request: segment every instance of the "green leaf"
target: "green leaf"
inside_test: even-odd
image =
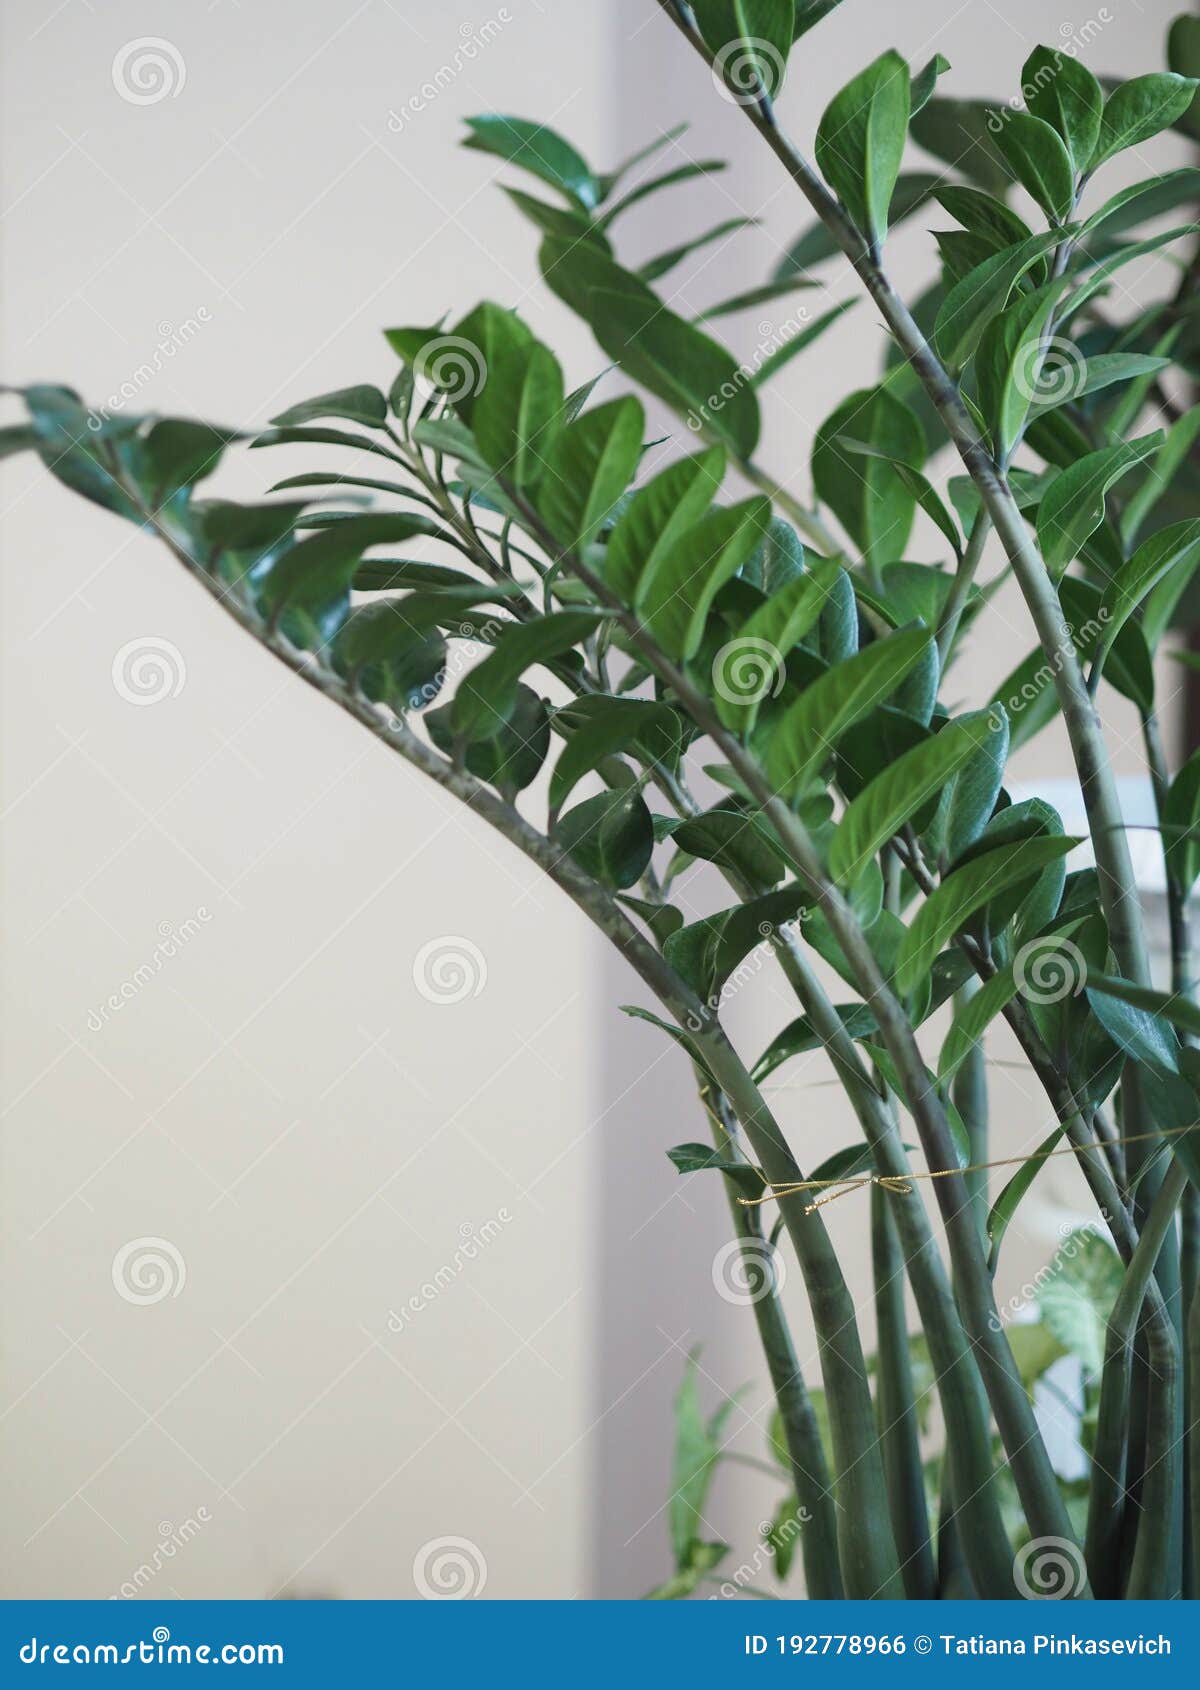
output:
[[[916,500],[894,467],[897,461],[919,471],[926,458],[926,445],[918,418],[884,387],[853,392],[822,424],[814,440],[811,463],[814,486],[819,498],[830,507],[869,561],[882,565],[900,557],[910,533]],[[867,457],[844,446],[843,436],[872,448],[879,456]]]
[[[716,447],[669,465],[635,493],[614,526],[605,553],[604,576],[608,585],[626,604],[633,605],[642,574],[652,571],[679,536],[702,518],[720,488],[725,470],[725,449]]]
[[[775,937],[780,929],[794,920],[809,899],[807,893],[795,883],[781,890],[771,892],[679,929],[666,940],[662,949],[668,963],[702,1001],[715,1011],[719,1010],[730,977],[736,973],[738,987],[761,972],[762,963],[773,954]],[[742,967],[753,953],[764,953],[756,966]]]
[[[616,218],[629,208],[663,189],[703,176],[718,174],[728,168],[726,161],[719,159],[693,160],[640,183],[619,201],[611,205],[600,220],[600,227],[608,228]]]
[[[667,1509],[672,1546],[677,1566],[681,1571],[690,1565],[694,1546],[701,1541],[701,1534],[705,1527],[704,1513],[717,1462],[720,1456],[723,1429],[735,1404],[732,1398],[726,1400],[707,1420],[701,1410],[697,1381],[697,1350],[689,1356],[683,1381],[675,1403],[675,1452],[671,1479],[672,1493]]]
[[[783,689],[785,674],[784,663],[789,652],[817,625],[844,572],[837,566],[817,559],[811,571],[787,583],[764,602],[714,656],[712,670],[713,689],[718,716],[726,727],[743,734],[751,732],[763,700]]]
[[[910,117],[920,112],[932,97],[938,80],[944,74],[951,69],[949,61],[941,54],[937,53],[930,59],[919,73],[911,78]]]
[[[1003,726],[1002,717],[982,710],[947,724],[933,739],[912,748],[875,779],[848,806],[828,848],[828,867],[834,881],[848,887],[882,848]]]
[[[1089,974],[1087,985],[1090,990],[1110,995],[1134,1007],[1162,1017],[1182,1032],[1195,1037],[1200,1035],[1200,1009],[1186,996],[1175,993],[1167,993],[1132,983],[1117,977]]]
[[[1151,510],[1169,489],[1175,477],[1187,459],[1200,430],[1200,404],[1193,407],[1171,425],[1161,448],[1147,468],[1139,484],[1127,500],[1121,523],[1122,538],[1128,545],[1135,539]],[[1152,645],[1156,644],[1175,608],[1177,596],[1170,598],[1169,607],[1162,607],[1162,601],[1170,596],[1170,588],[1164,588],[1163,593],[1156,596],[1154,603],[1158,613],[1153,616],[1147,611],[1147,634]]]
[[[667,1157],[681,1174],[702,1171],[716,1171],[741,1176],[751,1172],[746,1163],[726,1160],[713,1147],[698,1143],[687,1143],[668,1148]],[[761,1187],[761,1179],[757,1182]]]
[[[675,842],[690,855],[732,869],[758,884],[773,885],[783,877],[785,869],[784,861],[760,818],[754,813],[718,805],[697,817],[688,819],[674,829]]]
[[[1064,1130],[1060,1125],[1054,1128],[1003,1187],[989,1213],[986,1224],[989,1243],[989,1270],[995,1275],[1001,1244],[1017,1208],[1043,1167],[1047,1158],[1057,1147]]]
[[[462,679],[453,702],[453,725],[456,738],[468,741],[491,738],[509,718],[515,705],[517,682],[525,670],[560,656],[596,630],[598,617],[594,611],[565,610],[506,628],[489,656]]]
[[[717,73],[726,78],[738,96],[753,100],[760,91],[769,99],[777,97],[782,88],[796,24],[796,0],[693,0],[692,10],[703,39],[717,59]]]
[[[1080,237],[1085,239],[1104,226],[1108,238],[1138,223],[1175,209],[1182,204],[1193,204],[1200,199],[1200,170],[1193,166],[1187,166],[1133,183],[1114,195],[1084,221]]]
[[[1092,1012],[1113,1041],[1130,1061],[1166,1077],[1179,1073],[1179,1046],[1174,1034],[1154,1013],[1140,1006],[1135,1006],[1099,989],[1088,989],[1087,1000]]]
[[[719,589],[746,564],[763,539],[771,519],[770,500],[757,495],[740,504],[714,510],[678,537],[642,576],[637,592],[636,607],[643,626],[671,658],[690,659],[700,646],[708,613]]]
[[[654,845],[653,825],[649,810],[637,789],[606,791],[576,806],[558,820],[554,842],[568,852],[584,871],[611,888],[624,889],[638,882],[650,862]]]
[[[952,864],[979,838],[992,815],[1001,787],[1010,745],[1009,717],[1002,703],[992,702],[986,712],[996,728],[965,766],[950,782],[931,831],[940,843],[941,860]]]
[[[842,0],[795,0],[795,10],[794,39],[798,40],[840,4]]]
[[[931,967],[936,956],[979,910],[1010,886],[1032,878],[1043,868],[1065,855],[1079,842],[1076,838],[1033,836],[990,850],[954,870],[924,902],[906,931],[897,961],[896,984],[901,993],[910,992]]]
[[[813,1028],[807,1017],[800,1017],[787,1025],[756,1062],[751,1076],[758,1085],[792,1057],[824,1047],[825,1041]],[[876,1017],[864,1003],[851,1003],[834,1006],[847,1034],[854,1039],[870,1038],[878,1032]],[[866,1153],[866,1146],[857,1146],[856,1150]],[[814,1178],[820,1172],[814,1169]]]
[[[1109,354],[1094,354],[1070,372],[1070,379],[1063,382],[1057,372],[1043,378],[1038,387],[1047,389],[1044,397],[1036,398],[1031,412],[1034,419],[1062,405],[1075,402],[1093,393],[1114,385],[1154,375],[1171,366],[1170,358],[1140,354],[1113,353]],[[1144,402],[1144,392],[1134,395],[1134,410],[1139,413]],[[1074,351],[1073,347],[1061,369],[1064,374],[1069,369]],[[1111,420],[1108,425],[1114,433],[1121,433],[1120,429]]]
[[[776,279],[803,272],[838,255],[841,250],[836,239],[823,222],[817,221],[797,238],[773,272]],[[939,185],[941,177],[925,171],[902,172],[896,183],[889,215],[889,227],[893,229],[927,203]]]
[[[1072,279],[1080,282],[1066,302],[1059,316],[1059,326],[1065,326],[1096,295],[1106,288],[1113,275],[1119,270],[1140,257],[1149,255],[1176,240],[1195,234],[1198,225],[1187,224],[1161,232],[1138,242],[1123,246]]]
[[[668,705],[638,700],[598,698],[586,721],[572,732],[555,766],[549,788],[548,801],[551,818],[555,817],[580,780],[610,756],[633,746],[642,758],[661,757],[665,748],[673,743],[677,755],[682,733],[680,719]]]
[[[737,293],[708,306],[698,314],[697,321],[707,321],[743,312],[788,296],[800,290],[817,286],[817,282],[799,277],[792,277],[765,283]]]
[[[742,215],[721,221],[698,236],[689,239],[658,254],[638,267],[637,275],[642,280],[650,284],[666,274],[685,258],[695,252],[724,239],[728,235],[754,225],[757,220]]]
[[[925,475],[901,460],[897,460],[875,447],[844,435],[839,438],[839,444],[852,453],[869,457],[881,458],[892,464],[900,480],[921,508],[951,545],[956,557],[961,558],[963,551],[962,541],[954,522],[942,501]]]
[[[400,599],[361,607],[351,613],[333,641],[332,655],[335,667],[350,675],[365,696],[386,703],[397,713],[428,703],[439,689],[448,651],[434,618],[408,620]]]
[[[1012,111],[1007,114],[997,133],[997,145],[1017,179],[1054,224],[1063,226],[1070,217],[1074,202],[1074,169],[1066,144],[1050,123],[1028,112]]]
[[[985,327],[974,358],[980,409],[990,431],[997,454],[1006,462],[1019,439],[1030,408],[1037,395],[1044,355],[1043,337],[1065,279],[1060,278],[1015,300]]]
[[[818,167],[872,247],[877,249],[886,235],[890,202],[900,170],[910,114],[911,87],[908,66],[898,53],[888,50],[848,84],[827,107],[816,133],[815,154]]]
[[[1167,45],[1167,62],[1170,70],[1185,76],[1200,76],[1200,18],[1187,12],[1174,18],[1168,30]],[[1200,138],[1200,120],[1197,115],[1197,100],[1193,99],[1192,106],[1176,121],[1176,126],[1194,139]]]
[[[988,1026],[1005,1008],[1019,990],[1011,964],[999,970],[965,1001],[955,1016],[941,1048],[938,1065],[938,1079],[949,1080],[978,1044]]]
[[[1038,46],[1026,61],[1021,73],[1021,83],[1028,111],[1054,128],[1065,144],[1073,174],[1079,176],[1087,169],[1098,139],[1104,98],[1102,88],[1093,74],[1078,60],[1055,49]]]
[[[594,244],[604,253],[611,254],[610,243],[600,228],[587,213],[573,208],[565,208],[548,203],[510,187],[503,190],[522,215],[543,233],[570,241],[585,240]]]
[[[647,1593],[646,1600],[682,1600],[692,1595],[702,1581],[708,1577],[729,1552],[729,1547],[721,1543],[693,1542],[690,1548],[690,1558],[687,1566],[678,1571],[675,1575]]]
[[[944,362],[954,370],[962,369],[976,349],[986,328],[1004,308],[1019,280],[1053,248],[1060,237],[1056,230],[1021,239],[981,262],[950,289],[937,314],[934,333],[936,347]]]
[[[550,128],[524,119],[496,114],[486,114],[465,120],[471,136],[462,143],[466,148],[487,153],[529,172],[557,189],[586,210],[594,209],[600,198],[600,185],[585,161],[572,145]]]
[[[352,421],[371,427],[385,427],[387,420],[387,402],[378,388],[370,385],[358,385],[320,395],[292,406],[270,419],[273,425],[283,427],[303,424],[321,418],[334,417]]]
[[[473,404],[471,418],[473,437],[482,458],[495,472],[519,488],[533,487],[540,479],[563,423],[564,384],[561,366],[549,349],[519,332],[515,319],[508,315],[506,323],[489,339],[487,377]]]
[[[392,464],[396,465],[396,455],[389,446],[368,436],[331,428],[304,426],[291,426],[265,430],[250,441],[250,449],[259,449],[281,444],[320,444],[337,446],[367,452],[387,458]]]
[[[1161,431],[1132,442],[1123,442],[1092,452],[1061,473],[1050,484],[1040,504],[1037,519],[1038,539],[1047,568],[1053,576],[1059,576],[1104,519],[1106,495],[1118,479],[1157,450],[1164,439]]]
[[[1093,658],[1094,671],[1100,671],[1108,654],[1126,622],[1142,601],[1161,580],[1171,572],[1178,571],[1183,578],[1180,592],[1200,561],[1200,519],[1175,523],[1155,533],[1134,552],[1104,589],[1099,616],[1105,626]]]
[[[557,540],[575,550],[594,540],[636,472],[641,455],[645,421],[641,403],[629,395],[582,414],[561,433],[550,452],[538,501],[541,515]]]
[[[1144,714],[1154,707],[1154,676],[1152,659],[1141,626],[1132,618],[1119,631],[1106,660],[1105,677],[1110,684],[1136,704]],[[1100,619],[1101,593],[1091,582],[1066,574],[1059,581],[1058,588],[1066,619],[1082,661],[1089,661],[1097,648],[1104,626]]]
[[[743,459],[751,457],[758,442],[760,423],[757,401],[748,374],[735,363],[724,347],[653,299],[649,300],[624,292],[598,291],[591,295],[595,332],[603,348],[626,367],[632,376],[682,413],[693,430],[705,429]]]
[[[1008,175],[995,149],[994,132],[994,109],[992,104],[977,100],[959,100],[935,96],[912,120],[912,136],[927,151],[967,176],[985,190],[999,195],[1008,191]]]
[[[801,788],[807,776],[832,754],[836,741],[847,728],[887,699],[926,653],[931,638],[927,630],[920,628],[894,633],[835,666],[808,687],[775,726],[766,757],[767,775],[776,791],[785,796]]]
[[[1043,1275],[1037,1296],[1038,1313],[1044,1326],[1072,1354],[1080,1360],[1090,1383],[1103,1369],[1107,1325],[1125,1273],[1120,1258],[1099,1232],[1087,1227],[1069,1235],[1060,1245],[1048,1273]]]
[[[939,181],[934,191],[935,198],[969,232],[985,240],[996,254],[1030,239],[1031,231],[1019,215],[1003,201],[979,189],[965,185]]]
[[[1089,166],[1091,172],[1116,153],[1144,142],[1171,125],[1189,109],[1198,85],[1195,79],[1168,72],[1141,75],[1119,85],[1108,98],[1103,109],[1099,136]]]
[[[550,722],[546,702],[532,688],[518,684],[512,714],[493,737],[475,742],[466,748],[463,760],[468,771],[478,779],[493,785],[510,800],[537,778],[545,761],[550,742]],[[453,725],[453,703],[429,713],[424,719],[436,747],[452,757],[457,750]]]
[[[141,444],[139,459],[140,478],[150,491],[153,502],[161,503],[182,487],[190,486],[211,474],[217,469],[226,447],[241,437],[236,432],[188,419],[165,418],[153,423]]]
[[[357,516],[295,544],[275,560],[268,560],[267,569],[255,582],[260,607],[272,625],[281,627],[297,644],[317,646],[332,636],[348,611],[350,585],[364,551],[373,545],[400,542],[416,534],[432,532],[433,525],[427,518],[415,515],[378,513]]]
[[[1163,806],[1162,820],[1166,867],[1168,873],[1178,885],[1185,899],[1189,897],[1200,874],[1200,753],[1195,753],[1183,766],[1172,782]]]

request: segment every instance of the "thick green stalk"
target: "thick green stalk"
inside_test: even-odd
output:
[[[903,1265],[890,1206],[892,1194],[875,1185],[871,1191],[872,1258],[877,1322],[877,1410],[893,1528],[900,1557],[905,1593],[910,1600],[936,1599],[937,1586],[919,1438],[905,1306]]]
[[[1171,1231],[1187,1177],[1179,1161],[1171,1161],[1129,1263],[1108,1326],[1097,1430],[1093,1452],[1086,1556],[1095,1594],[1102,1597],[1117,1597],[1122,1538],[1128,1514],[1126,1506],[1126,1416],[1135,1343],[1144,1303],[1162,1311],[1162,1298],[1153,1278],[1163,1241]],[[1180,1466],[1176,1397],[1180,1371],[1179,1348],[1172,1322],[1162,1313],[1147,1330],[1149,1356],[1145,1458],[1138,1529],[1127,1597],[1160,1598],[1179,1594],[1170,1518],[1179,1486]]]
[[[952,1097],[966,1128],[968,1139],[968,1159],[971,1169],[964,1177],[981,1232],[985,1234],[988,1212],[988,1172],[982,1165],[987,1161],[989,1140],[988,1121],[989,1110],[985,1051],[982,1042],[978,1042],[960,1066],[952,1081]],[[966,1003],[979,988],[969,980],[955,996],[956,1008]]]
[[[841,1599],[844,1593],[839,1568],[835,1494],[816,1417],[804,1381],[776,1283],[763,1287],[753,1302],[756,1323],[776,1401],[797,1501],[802,1511],[801,1551],[808,1599]],[[725,1176],[724,1183],[736,1237],[742,1241],[746,1270],[750,1275],[763,1273],[766,1247],[758,1208],[739,1203],[742,1190],[733,1176]],[[696,1071],[701,1098],[709,1117],[715,1144],[726,1159],[743,1160],[727,1102],[702,1072]]]

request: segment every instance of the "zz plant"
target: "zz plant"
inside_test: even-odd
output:
[[[728,225],[631,269],[616,253],[626,209],[718,165],[678,161],[678,131],[606,174],[549,127],[504,116],[473,119],[467,145],[525,173],[508,197],[537,231],[544,283],[588,324],[610,368],[570,391],[558,358],[516,311],[485,302],[452,323],[389,329],[399,368],[388,390],[357,385],[294,405],[248,443],[346,449],[356,461],[279,480],[260,504],[200,496],[199,487],[243,435],[194,420],[94,413],[62,386],[23,389],[29,420],[5,431],[6,450],[32,449],[68,487],[146,530],[270,653],[531,858],[606,934],[658,1002],[654,1020],[691,1061],[711,1140],[670,1151],[683,1174],[722,1181],[776,1404],[771,1446],[787,1491],[767,1543],[781,1573],[797,1547],[810,1597],[1193,1597],[1200,1554],[1200,1136],[1200,1071],[1186,903],[1200,868],[1200,758],[1167,770],[1151,666],[1200,559],[1195,409],[1179,401],[1200,360],[1192,242],[1200,169],[1153,174],[1142,148],[1166,128],[1194,135],[1200,25],[1177,21],[1165,70],[1104,86],[1075,56],[1038,47],[1024,66],[1023,100],[992,108],[938,94],[943,59],[916,70],[886,51],[829,102],[809,162],[776,111],[789,58],[819,64],[817,24],[838,0],[660,0],[655,51],[692,50],[758,133],[815,217],[774,277],[690,321],[670,304],[671,270]],[[751,367],[715,338],[713,322],[817,283],[814,270],[847,261],[887,333],[881,380],[841,402],[811,440],[811,505],[775,483],[760,456],[760,390],[846,309],[835,305]],[[1006,1227],[1050,1154],[1074,1154],[1103,1220],[1040,1283],[1038,1323],[1010,1323],[993,1287]],[[1158,809],[1171,916],[1172,980],[1156,989],[1100,707],[1111,688],[1137,707]],[[669,1514],[676,1570],[656,1596],[683,1597],[724,1576],[702,1515],[728,1408],[705,1420],[688,1370]],[[863,1136],[806,1174],[763,1088],[776,1068],[818,1045],[827,1050]],[[1046,1095],[1050,1136],[990,1186],[984,1040],[1003,1016]],[[963,711],[959,653],[992,614],[976,569],[992,535],[1028,607],[1032,651],[995,696]],[[1049,804],[1005,792],[1007,758],[1061,715],[1085,802],[1094,867],[1066,870],[1073,839]],[[765,943],[796,994],[796,1015],[756,1061],[736,1050],[721,1021],[727,985]],[[872,1360],[821,1209],[838,1181],[867,1185],[879,1335]],[[1077,1402],[1083,1477],[1056,1473],[1034,1402],[1035,1382],[1070,1350],[1085,1368]],[[940,285],[909,306],[884,265],[889,226],[920,211],[939,218]],[[778,1293],[777,1250],[794,1251],[816,1334],[821,1379],[803,1377]],[[1121,268],[1160,249],[1180,273],[1166,297],[1122,315]],[[681,867],[712,863],[728,889],[719,914],[688,922],[671,894]],[[1136,149],[1135,185],[1105,195],[1104,169]],[[680,425],[660,434],[623,376]],[[905,171],[909,139],[949,167]],[[906,556],[917,513],[930,563]],[[950,1031],[932,1039],[931,1016],[946,1004]],[[922,1331],[906,1332],[906,1281]]]

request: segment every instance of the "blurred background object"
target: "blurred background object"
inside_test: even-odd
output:
[[[729,1423],[740,1452],[762,1456],[768,1410],[748,1313],[713,1278],[727,1226],[719,1191],[678,1179],[663,1151],[699,1133],[683,1062],[615,1006],[635,993],[576,913],[518,859],[240,640],[158,549],[16,460],[4,472],[4,987],[2,1576],[4,1596],[632,1596],[665,1575],[671,1400],[697,1343],[705,1403],[751,1380]],[[719,219],[754,211],[763,225],[709,247],[679,271],[679,295],[695,307],[765,276],[811,219],[791,186],[645,0],[514,0],[474,12],[376,0],[335,12],[310,0],[209,7],[8,3],[4,25],[3,370],[6,381],[69,380],[98,405],[197,414],[249,428],[310,393],[391,374],[383,325],[433,320],[487,295],[524,308],[586,379],[599,361],[581,327],[540,285],[531,235],[496,188],[494,162],[458,148],[464,116],[491,109],[542,116],[604,166],[687,119],[671,158],[728,157],[734,166],[629,213],[627,256],[645,258]],[[1172,5],[1114,0],[1085,22],[1018,0],[1002,11],[846,0],[796,59],[786,108],[806,146],[826,100],[864,61],[864,15],[915,63],[944,52],[957,94],[1008,95],[1033,42],[1075,40],[1097,73],[1157,67]],[[876,376],[883,338],[865,306],[771,386],[766,416],[773,469],[803,490],[812,433],[846,389]],[[819,1056],[789,1067],[777,1093],[805,1162],[855,1133]],[[1049,1169],[1005,1270],[1015,1285],[1044,1260],[1079,1192],[1062,1162]],[[747,1467],[723,1473],[713,1502],[728,1540],[751,1546],[779,1488]],[[998,602],[1012,640],[971,651],[970,686],[984,698],[1030,646],[1023,606],[1007,589]],[[769,971],[732,1009],[733,1029],[757,1050],[791,1011]],[[933,218],[916,216],[891,243],[898,279],[916,293],[934,273]],[[851,1200],[830,1213],[840,1248],[855,1251],[855,1294],[869,1302],[866,1218]],[[731,326],[739,356],[786,330],[787,300]],[[1033,1089],[1015,1065],[999,1072],[998,1142],[1008,1110],[1027,1132]],[[1055,729],[1024,754],[1021,777],[1035,785],[1068,766]],[[1143,777],[1133,717],[1106,721],[1124,776]],[[263,459],[242,454],[237,492],[264,486]],[[824,270],[833,300],[854,292],[840,263]]]

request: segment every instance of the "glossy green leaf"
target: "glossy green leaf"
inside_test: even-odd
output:
[[[608,228],[617,217],[632,206],[665,189],[700,177],[718,174],[728,168],[727,162],[721,159],[690,160],[659,175],[641,182],[619,200],[607,207],[600,221],[600,228]]]
[[[1200,874],[1200,753],[1193,753],[1171,782],[1162,810],[1163,841],[1167,871],[1185,899],[1189,897]]]
[[[738,97],[752,98],[760,92],[769,99],[776,98],[782,89],[796,25],[796,0],[693,0],[692,10],[704,42],[716,56],[718,72],[724,75]]]
[[[462,679],[453,702],[453,724],[456,737],[469,741],[492,737],[510,716],[515,703],[517,684],[525,670],[560,656],[596,630],[598,617],[594,611],[557,611],[533,621],[507,627],[490,655]]]
[[[937,314],[934,333],[937,350],[949,367],[960,370],[972,355],[989,323],[1003,310],[1019,280],[1053,248],[1059,237],[1057,231],[1049,231],[1019,240],[981,262],[949,290]]]
[[[1085,239],[1103,227],[1108,238],[1138,223],[1200,200],[1200,170],[1194,166],[1184,166],[1172,171],[1131,184],[1111,197],[1085,219],[1080,234]]]
[[[987,1231],[989,1242],[989,1269],[995,1275],[1002,1241],[1019,1205],[1049,1157],[1057,1147],[1064,1131],[1061,1126],[1053,1129],[1003,1187],[989,1213],[987,1221]]]
[[[584,413],[560,433],[549,454],[538,498],[539,511],[555,538],[564,546],[579,549],[594,540],[636,472],[641,455],[645,423],[643,408],[635,398],[626,396]]]
[[[642,575],[653,570],[680,535],[701,519],[719,490],[725,471],[725,449],[716,447],[669,465],[635,493],[612,529],[605,554],[604,577],[611,589],[627,604],[633,604]]]
[[[850,82],[826,108],[814,140],[817,166],[871,246],[878,247],[886,235],[890,202],[900,170],[909,121],[911,89],[909,67],[898,53],[889,50]]]
[[[673,743],[677,753],[682,733],[680,719],[668,705],[638,700],[601,698],[582,725],[573,730],[555,766],[549,789],[548,802],[551,815],[555,816],[580,780],[610,756],[633,747],[641,757],[662,755],[663,748]]]
[[[909,925],[900,948],[896,977],[900,992],[909,992],[931,967],[935,957],[978,911],[1009,887],[1031,878],[1043,868],[1067,854],[1079,841],[1075,838],[1032,836],[988,851],[953,871],[924,902]]]
[[[729,235],[754,225],[757,220],[744,216],[738,216],[722,221],[700,234],[661,252],[637,267],[637,276],[649,284],[668,273],[687,257],[694,253],[723,240]]]
[[[1139,76],[1121,84],[1110,94],[1104,106],[1098,139],[1089,167],[1092,171],[1116,153],[1140,144],[1169,127],[1189,109],[1195,96],[1197,81],[1167,71]]]
[[[1000,718],[985,710],[952,721],[930,740],[914,747],[868,784],[845,810],[828,850],[828,868],[835,881],[844,886],[852,883],[876,854],[962,768],[1001,726]]]
[[[811,464],[814,486],[820,499],[827,504],[868,559],[881,565],[901,557],[911,529],[916,499],[893,466],[900,461],[919,471],[926,458],[926,446],[921,426],[914,413],[884,387],[855,391],[835,409],[818,430],[813,445]],[[878,456],[866,457],[845,447],[844,437],[872,448]]]
[[[911,78],[910,117],[919,113],[933,96],[939,78],[951,69],[950,62],[940,53],[936,53],[925,65],[919,73]]]
[[[673,836],[680,848],[693,856],[733,870],[759,885],[774,885],[784,876],[785,864],[777,846],[756,814],[721,805],[685,821],[675,828]]]
[[[1171,425],[1161,448],[1147,466],[1136,488],[1127,498],[1121,521],[1122,538],[1128,545],[1135,539],[1153,508],[1168,491],[1186,461],[1200,432],[1200,404],[1193,407]],[[1173,600],[1165,616],[1155,619],[1156,627],[1148,635],[1153,645],[1161,634],[1174,607]]]
[[[635,884],[646,870],[654,848],[653,822],[641,794],[636,789],[604,792],[578,805],[558,819],[554,841],[588,874],[610,888],[623,889]]]
[[[1102,88],[1093,74],[1077,58],[1040,45],[1027,59],[1021,73],[1022,89],[1028,111],[1052,127],[1065,144],[1074,175],[1080,175],[1087,169],[1098,139],[1104,98]]]
[[[667,962],[701,1000],[718,1012],[725,997],[755,979],[773,954],[774,942],[781,929],[793,922],[808,900],[808,894],[796,884],[761,896],[678,929],[662,947]]]
[[[304,424],[318,419],[332,417],[356,422],[366,426],[383,428],[386,424],[388,411],[386,399],[377,387],[369,385],[358,385],[323,394],[291,406],[271,419],[272,425],[282,427]]]
[[[980,410],[1001,460],[1007,460],[1018,441],[1033,402],[1038,396],[1045,349],[1042,340],[1065,281],[1060,278],[1010,302],[1007,308],[985,326],[974,359]]]
[[[818,624],[844,573],[835,565],[816,559],[811,571],[790,581],[771,595],[715,654],[712,668],[713,696],[722,723],[736,733],[751,732],[763,701],[783,689],[786,655]]]
[[[749,559],[763,539],[771,519],[770,500],[757,495],[737,505],[714,510],[673,541],[640,580],[635,604],[644,627],[670,657],[690,660],[700,646],[708,613],[718,591]]]
[[[791,1058],[823,1047],[825,1041],[813,1028],[807,1017],[800,1017],[790,1023],[772,1042],[753,1067],[752,1076],[758,1085]],[[855,1039],[870,1038],[878,1032],[876,1018],[864,1003],[849,1003],[834,1007],[847,1035]]]
[[[534,486],[541,478],[562,427],[565,393],[561,366],[548,348],[506,328],[502,335],[493,335],[488,347],[488,376],[475,400],[471,415],[472,434],[481,456],[490,468],[520,489]]]
[[[1055,576],[1061,573],[1104,519],[1106,495],[1123,475],[1157,451],[1163,440],[1161,431],[1132,442],[1120,442],[1087,455],[1051,481],[1038,509],[1037,538],[1048,570]]]
[[[192,485],[216,471],[227,445],[240,438],[236,432],[188,419],[164,418],[153,423],[141,442],[138,457],[140,476],[154,501],[161,503],[180,488]]]
[[[462,143],[466,148],[487,153],[531,173],[558,190],[585,209],[594,209],[600,198],[600,184],[582,157],[572,145],[550,128],[521,118],[496,114],[486,114],[465,120],[471,135]]]
[[[996,144],[1017,179],[1054,224],[1063,226],[1070,218],[1074,201],[1074,169],[1066,144],[1050,123],[1028,112],[1009,111],[997,131]]]
[[[956,1014],[944,1040],[939,1057],[938,1076],[942,1081],[950,1079],[975,1048],[989,1025],[1001,1013],[1019,990],[1011,964],[995,972],[972,996],[968,997]]]
[[[1105,626],[1093,658],[1097,672],[1101,669],[1124,624],[1156,585],[1171,572],[1178,571],[1187,582],[1200,560],[1200,520],[1191,520],[1172,525],[1155,533],[1136,550],[1105,588],[1099,614]]]
[[[925,628],[896,632],[840,663],[807,688],[776,724],[767,752],[766,771],[775,790],[785,797],[799,789],[807,776],[832,754],[836,741],[848,727],[888,699],[923,656],[931,640]]]
[[[272,625],[281,626],[294,641],[305,646],[318,645],[332,636],[348,611],[350,585],[363,554],[371,545],[401,542],[417,534],[429,533],[434,526],[427,518],[415,515],[379,513],[357,516],[296,543],[276,560],[256,582],[259,604]]]
[[[1009,187],[1008,175],[995,147],[993,104],[979,100],[962,100],[935,96],[912,119],[912,135],[921,146],[989,192],[1003,194]]]

